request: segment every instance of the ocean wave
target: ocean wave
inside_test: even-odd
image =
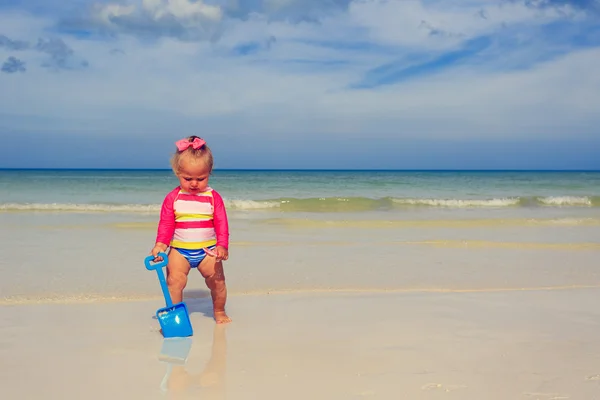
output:
[[[160,211],[160,205],[144,204],[84,204],[62,203],[2,203],[0,206],[0,211],[9,212],[61,212],[84,213],[109,213],[113,212],[118,213],[155,213]]]
[[[403,205],[424,206],[458,208],[489,207],[504,207],[521,205],[521,198],[504,198],[482,199],[413,199],[409,198],[407,199],[393,199],[394,203]]]
[[[226,206],[229,210],[238,211],[254,211],[267,210],[282,212],[344,212],[389,211],[400,210],[410,208],[448,208],[452,209],[481,208],[534,207],[600,207],[600,196],[561,196],[533,197],[523,196],[521,197],[512,197],[481,199],[437,198],[402,198],[386,197],[377,199],[364,197],[292,198],[283,198],[259,200],[245,199],[225,199]],[[160,211],[161,204],[105,204],[101,203],[91,204],[65,203],[0,203],[0,212],[59,212],[82,213],[143,213],[156,214]]]
[[[537,199],[540,203],[544,205],[555,206],[593,206],[593,198],[586,196],[552,196],[550,197],[542,197]]]
[[[279,208],[281,203],[281,202],[273,200],[257,201],[259,200],[224,200],[226,207],[231,209],[246,210],[266,209]]]

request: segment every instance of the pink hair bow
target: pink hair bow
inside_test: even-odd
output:
[[[199,149],[207,143],[204,140],[199,138],[195,138],[191,143],[188,139],[182,139],[176,142],[177,149],[180,151],[184,151],[185,150],[191,146],[195,150]]]

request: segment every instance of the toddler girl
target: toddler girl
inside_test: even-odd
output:
[[[171,160],[172,169],[179,180],[180,185],[167,194],[162,205],[155,246],[150,253],[159,261],[158,252],[164,252],[170,247],[167,269],[167,283],[173,302],[178,304],[183,298],[183,291],[187,283],[187,277],[191,268],[197,268],[203,277],[211,293],[215,322],[220,323],[227,323],[231,321],[225,311],[227,292],[222,262],[228,259],[228,246],[229,236],[227,215],[223,200],[219,193],[207,185],[213,166],[213,156],[205,141],[197,136],[192,136],[176,142],[177,149]]]

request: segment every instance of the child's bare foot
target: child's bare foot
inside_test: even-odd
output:
[[[228,323],[232,321],[230,317],[227,315],[225,311],[214,311],[214,318],[217,324],[224,324]]]

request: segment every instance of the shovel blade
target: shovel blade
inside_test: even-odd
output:
[[[161,327],[164,338],[177,337],[187,337],[193,335],[193,331],[187,307],[184,303],[179,303],[169,307],[165,307],[157,310],[156,315]]]

